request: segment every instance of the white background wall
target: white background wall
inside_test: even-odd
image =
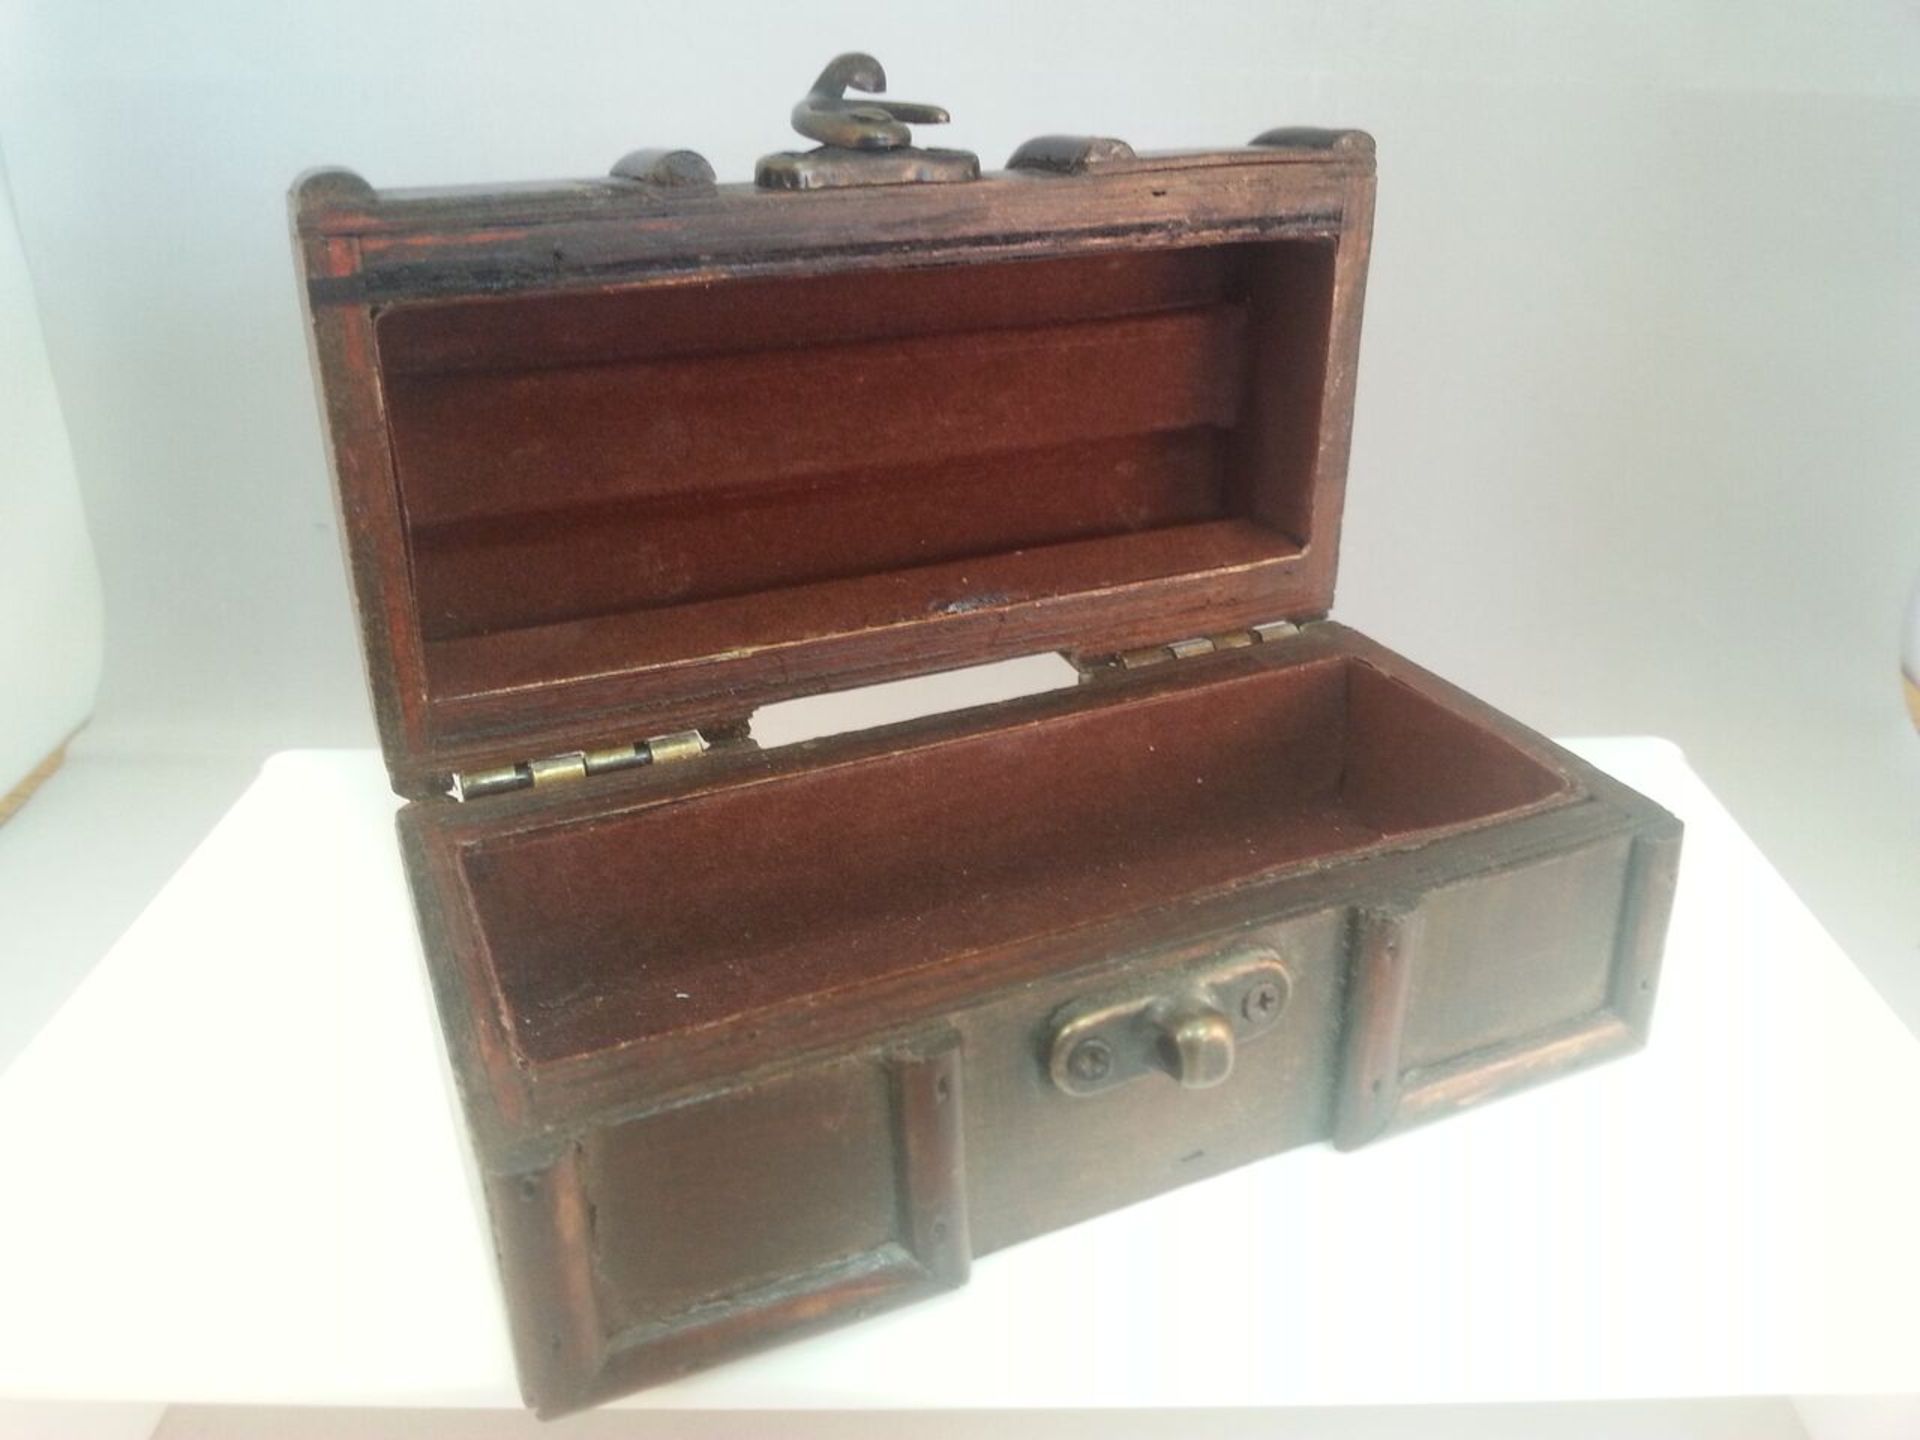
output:
[[[1021,138],[1052,129],[1117,133],[1144,147],[1237,142],[1279,122],[1363,124],[1379,136],[1381,193],[1339,614],[1551,732],[1653,731],[1676,737],[1889,994],[1920,1019],[1920,755],[1900,711],[1895,663],[1900,603],[1920,556],[1920,272],[1920,13],[1892,0],[1799,6],[1353,3],[777,4],[423,4],[362,0],[300,6],[196,0],[110,7],[45,0],[0,9],[0,134],[106,582],[110,640],[95,746],[253,752],[371,740],[302,341],[280,196],[294,172],[316,162],[350,163],[379,185],[591,174],[637,144],[693,145],[738,179],[759,152],[788,145],[785,110],[832,52],[866,47],[885,60],[900,95],[946,103],[957,118],[943,138],[999,163]]]
[[[28,270],[14,222],[4,164],[0,162],[0,796],[12,788],[81,725],[92,705],[101,670],[101,590]]]

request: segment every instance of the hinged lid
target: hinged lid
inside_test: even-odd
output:
[[[1121,141],[1049,136],[1020,148],[1009,171],[968,179],[965,152],[865,145],[863,126],[895,142],[933,106],[879,112],[827,92],[885,81],[842,56],[795,114],[844,143],[762,162],[763,185],[715,185],[708,164],[690,150],[635,151],[604,181],[491,190],[377,191],[343,170],[309,174],[293,194],[300,257],[377,717],[395,788],[413,797],[441,793],[450,777],[724,724],[769,701],[1040,650],[1109,654],[1324,614],[1331,604],[1372,200],[1373,145],[1358,132],[1276,131],[1239,150],[1138,156]]]

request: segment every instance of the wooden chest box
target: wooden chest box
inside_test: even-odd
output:
[[[944,118],[930,107],[850,105],[843,88],[880,89],[879,67],[856,55],[831,66],[795,120],[823,149],[767,157],[755,185],[720,185],[691,151],[636,152],[603,181],[485,191],[376,191],[347,171],[311,173],[294,191],[296,233],[366,657],[425,949],[485,1188],[526,1396],[552,1414],[964,1281],[972,1257],[1287,1147],[1325,1139],[1345,1148],[1637,1045],[1647,1026],[1680,838],[1673,818],[1537,735],[1329,619],[1375,183],[1373,142],[1359,132],[1274,131],[1243,149],[1137,156],[1120,141],[1046,137],[984,177],[970,155],[911,146],[901,121]],[[769,701],[1053,649],[1080,667],[1079,688],[762,752],[746,733],[749,714]]]

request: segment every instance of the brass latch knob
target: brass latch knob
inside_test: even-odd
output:
[[[1052,1016],[1047,1068],[1055,1085],[1070,1096],[1090,1095],[1144,1075],[1169,1075],[1189,1090],[1221,1085],[1231,1075],[1239,1046],[1274,1028],[1292,991],[1290,976],[1278,953],[1266,946],[1242,943],[1196,969],[1162,977],[1160,988],[1074,1001]]]
[[[1168,1010],[1158,1020],[1162,1041],[1162,1062],[1183,1087],[1202,1090],[1219,1084],[1230,1075],[1235,1057],[1235,1029],[1226,1015],[1210,1004],[1190,1004]]]

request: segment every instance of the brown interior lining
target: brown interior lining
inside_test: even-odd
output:
[[[750,487],[723,497],[685,492],[582,511],[453,523],[424,530],[419,537],[420,600],[435,640],[458,638],[454,630],[485,636],[509,628],[704,601],[1047,545],[1218,519],[1227,512],[1219,432],[1198,428],[993,455],[878,467]],[[766,549],[733,543],[744,534],[778,535],[780,544]],[[522,580],[510,590],[498,584],[502,563],[512,563]]]
[[[682,283],[587,296],[561,294],[395,306],[377,321],[383,383],[431,698],[469,697],[556,684],[608,667],[633,668],[935,619],[955,605],[992,609],[1298,556],[1313,538],[1312,487],[1332,301],[1332,245],[1293,241],[714,283]]]
[[[668,624],[655,612],[628,611],[446,642],[435,647],[436,683],[443,698],[481,696],[498,687],[545,685],[568,675],[696,662],[734,648],[773,647],[791,639],[795,618],[829,610],[844,629],[878,629],[898,624],[902,616],[934,617],[995,608],[1015,597],[1056,589],[1100,590],[1124,577],[1146,578],[1190,573],[1206,566],[1256,563],[1272,555],[1271,532],[1247,520],[1224,520],[1127,535],[1065,542],[990,557],[938,563],[792,587],[773,598],[758,590],[675,606]]]
[[[395,377],[389,387],[394,439],[414,526],[668,496],[705,500],[852,470],[914,470],[931,458],[1003,454],[1195,427],[1232,428],[1242,399],[1245,314],[1235,306],[1082,323],[536,371]]]
[[[1344,858],[1446,827],[1483,822],[1553,796],[1565,783],[1551,768],[1359,660],[1334,657],[1056,713],[1039,722],[926,743],[891,755],[692,796],[676,803],[480,843],[464,854],[464,871],[519,1045],[534,1060],[570,1055],[933,964],[943,959],[1145,909],[1299,863]]]

